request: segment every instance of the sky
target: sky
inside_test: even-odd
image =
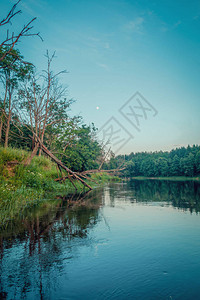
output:
[[[46,65],[45,53],[48,48],[50,53],[56,52],[56,57],[53,63],[54,72],[65,70],[69,71],[60,79],[64,85],[68,85],[68,97],[77,100],[72,106],[71,114],[82,114],[85,123],[89,124],[94,123],[99,130],[99,136],[101,140],[110,139],[110,144],[116,154],[127,154],[131,152],[167,150],[178,147],[200,143],[200,47],[200,1],[170,0],[149,1],[145,0],[134,1],[122,0],[56,0],[22,0],[18,7],[22,10],[22,14],[15,17],[9,30],[17,31],[33,17],[37,17],[32,31],[41,33],[43,41],[36,37],[23,38],[18,46],[25,59],[35,64],[38,71],[45,69]],[[0,5],[0,18],[3,18],[15,1],[1,0]],[[0,36],[2,38],[3,30]]]

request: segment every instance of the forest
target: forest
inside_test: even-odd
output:
[[[124,164],[126,165],[126,169],[122,171],[123,176],[128,177],[142,176],[149,177],[164,177],[177,176],[196,177],[200,175],[200,146],[197,145],[189,146],[174,149],[169,152],[157,151],[159,152],[148,152],[132,153],[128,155],[120,155],[111,158],[109,164],[108,162],[107,168],[117,168],[119,165]]]

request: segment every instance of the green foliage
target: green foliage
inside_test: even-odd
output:
[[[154,152],[146,153],[148,152],[137,153],[133,153],[124,156],[120,155],[114,158],[111,158],[110,162],[106,166],[107,169],[116,168],[122,164],[122,161],[126,165],[126,169],[122,172],[123,176],[128,177],[142,176],[149,177],[157,177],[180,176],[186,176],[191,177],[200,175],[200,146],[196,145],[191,146],[174,149],[169,152]]]
[[[91,175],[91,178],[98,182],[102,182],[103,183],[111,181],[120,182],[121,180],[122,179],[117,176],[113,176],[107,173],[103,172],[98,172],[100,173],[95,173]]]
[[[11,201],[16,198],[20,197],[24,198],[26,194],[29,195],[29,192],[35,195],[39,194],[44,197],[45,194],[51,192],[57,192],[61,193],[65,192],[70,189],[71,191],[71,184],[67,180],[64,185],[54,181],[55,178],[58,177],[55,165],[47,158],[43,156],[34,158],[30,166],[25,166],[22,164],[20,164],[30,153],[18,149],[6,148],[0,148],[0,168],[1,172],[0,179],[0,198],[1,205],[3,202],[1,201]],[[10,165],[10,161],[14,161],[19,164],[11,164]]]
[[[71,141],[69,141],[69,136],[65,131],[61,134],[59,138],[60,142],[57,140],[57,146],[60,150],[60,158],[66,166],[74,171],[83,171],[98,168],[99,165],[98,160],[102,155],[102,151],[101,147],[95,138],[95,134],[96,128],[93,126],[89,126],[83,125],[79,127],[77,123],[76,129],[70,131]],[[68,142],[69,144],[65,150],[65,146]]]
[[[17,215],[22,213],[25,209],[30,208],[41,203],[45,200],[55,198],[56,195],[66,195],[70,193],[74,193],[75,191],[74,187],[71,182],[67,180],[62,184],[53,180],[58,177],[58,176],[55,164],[50,160],[44,156],[34,158],[29,166],[24,166],[21,162],[30,154],[27,152],[19,149],[7,148],[0,148],[0,168],[1,172],[0,179],[0,226],[12,219]],[[101,174],[93,174],[92,178],[99,182],[103,183],[112,180],[120,180],[119,178],[111,176],[102,172]],[[76,184],[79,193],[83,188],[81,184]],[[15,161],[16,164],[10,164],[11,161]],[[96,184],[90,182],[90,185],[96,186]]]
[[[5,183],[4,185],[0,185],[0,200],[1,198],[0,205],[0,227],[8,221],[12,219],[17,215],[23,211],[24,209],[32,207],[36,205],[42,201],[43,199],[43,195],[42,191],[38,191],[33,189],[27,189],[27,187],[22,185],[22,186],[17,189],[16,188],[16,187],[11,184],[9,184]]]
[[[22,202],[25,201],[29,201],[27,194],[37,198],[38,193],[41,197],[46,198],[51,192],[51,196],[57,194],[65,194],[70,193],[75,191],[74,187],[71,182],[67,180],[63,183],[56,182],[54,179],[58,177],[58,175],[55,164],[51,160],[44,156],[34,158],[29,166],[25,166],[21,163],[30,153],[18,149],[8,148],[0,148],[0,168],[1,172],[0,179],[0,202],[2,206],[5,201],[11,201],[11,203],[16,199],[21,198]],[[78,191],[81,191],[82,185],[77,184]],[[10,164],[10,161],[15,161],[17,164]],[[31,198],[29,202],[32,202]]]
[[[19,80],[23,80],[27,75],[29,75],[31,71],[32,73],[33,67],[31,64],[24,64],[23,61],[23,57],[20,52],[19,50],[15,49],[9,50],[9,48],[7,47],[0,47],[0,57],[3,57],[5,53],[7,53],[4,59],[0,61],[0,66],[1,74],[5,74],[8,76],[12,75],[10,74],[15,74]],[[16,85],[17,83],[16,77],[12,76],[10,79],[9,84],[12,85]]]
[[[1,57],[6,51],[7,55],[0,63],[0,71],[2,90],[2,96],[0,93],[0,104],[1,108],[0,117],[1,128],[0,137],[0,143],[5,145],[5,147],[9,146],[32,151],[34,148],[34,141],[30,138],[35,132],[50,151],[51,149],[66,166],[74,171],[82,171],[97,168],[101,160],[103,153],[102,149],[95,137],[96,128],[93,123],[90,127],[82,123],[82,118],[79,116],[69,116],[69,110],[74,100],[66,98],[66,89],[60,84],[57,76],[50,67],[54,54],[50,57],[47,52],[48,66],[46,73],[41,76],[36,76],[33,65],[29,64],[24,64],[23,57],[19,51],[13,48],[8,54],[6,47],[1,47],[0,52]],[[36,187],[40,179],[34,179],[28,178],[25,179],[28,184],[32,181]]]
[[[64,196],[76,192],[71,182],[67,180],[62,184],[53,180],[58,177],[58,176],[55,164],[50,160],[43,156],[34,158],[31,164],[27,167],[22,164],[13,165],[11,170],[9,162],[14,161],[22,162],[25,157],[30,154],[28,152],[10,148],[5,149],[0,147],[0,171],[1,169],[0,178],[0,226],[12,219],[17,215],[22,213],[26,209],[42,203],[48,199],[55,199],[56,195]],[[78,192],[82,192],[83,188],[82,184],[76,184]]]
[[[196,154],[195,159],[195,163],[196,173],[199,174],[200,174],[200,149]]]

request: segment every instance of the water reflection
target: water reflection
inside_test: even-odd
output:
[[[52,276],[54,267],[61,272],[63,265],[66,261],[78,256],[78,250],[81,245],[90,246],[93,241],[88,238],[88,232],[99,221],[99,214],[98,210],[102,203],[102,190],[100,189],[88,194],[80,195],[73,195],[69,197],[53,201],[45,202],[43,206],[24,213],[24,216],[19,216],[14,222],[10,223],[6,227],[1,228],[0,239],[0,299],[22,299],[25,295],[29,299],[48,298],[48,292],[57,282],[57,276]]]
[[[200,183],[197,181],[185,181],[143,180],[133,180],[127,183],[121,183],[112,185],[109,189],[106,190],[104,197],[104,202],[111,206],[115,206],[118,198],[121,201],[129,201],[132,203],[137,203],[141,202],[145,203],[154,202],[165,202],[169,205],[184,210],[189,210],[191,213],[196,212],[196,213],[200,212]]]
[[[192,181],[184,182],[160,181],[153,180],[143,181],[136,180],[126,183],[111,184],[103,188],[97,189],[85,195],[73,196],[66,198],[59,198],[53,201],[45,202],[42,207],[27,210],[24,214],[17,217],[12,223],[8,223],[6,227],[1,228],[0,237],[0,299],[53,299],[52,289],[57,291],[67,282],[68,270],[66,266],[70,267],[71,263],[75,264],[78,260],[82,249],[89,249],[95,245],[100,235],[93,237],[91,233],[97,225],[104,224],[110,232],[109,222],[103,214],[101,207],[122,207],[125,211],[125,206],[140,203],[161,202],[183,210],[188,210],[191,212],[200,212],[200,184]],[[89,255],[89,250],[85,251],[83,257]],[[119,243],[117,249],[124,249]],[[120,242],[117,235],[116,240]],[[64,282],[60,278],[65,278]],[[88,271],[90,275],[89,269],[85,267]]]

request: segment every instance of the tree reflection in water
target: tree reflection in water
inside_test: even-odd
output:
[[[72,258],[78,256],[78,251],[80,246],[90,246],[94,242],[88,237],[88,233],[99,220],[99,209],[102,203],[102,189],[97,190],[83,195],[73,195],[70,197],[47,202],[41,207],[33,209],[25,212],[24,216],[20,216],[13,222],[1,229],[0,238],[0,299],[7,299],[8,294],[4,291],[9,291],[9,299],[21,299],[25,297],[32,299],[40,298],[43,299],[45,290],[45,297],[48,298],[48,290],[56,285],[58,271],[62,273],[63,262]],[[52,275],[56,267],[55,276]]]
[[[136,180],[125,183],[111,184],[93,191],[88,194],[59,199],[52,201],[46,201],[42,207],[37,208],[27,211],[5,227],[1,228],[0,239],[0,299],[51,299],[52,290],[59,290],[59,285],[63,284],[61,278],[63,274],[65,279],[64,284],[67,284],[67,278],[70,266],[69,262],[74,262],[78,260],[82,249],[95,246],[96,240],[91,233],[91,229],[104,218],[105,224],[109,227],[108,223],[105,219],[100,208],[103,205],[114,207],[118,205],[123,206],[123,202],[128,204],[141,202],[147,204],[150,202],[161,202],[165,205],[171,205],[176,208],[196,213],[200,212],[200,183],[192,181],[181,182],[150,180]]]
[[[132,180],[126,183],[118,184],[109,187],[109,195],[110,205],[114,206],[117,199],[128,201],[133,203],[144,202],[148,203],[151,202],[164,202],[168,205],[171,205],[176,208],[184,210],[189,210],[192,214],[193,212],[200,213],[200,182],[196,181],[181,181],[159,180]],[[124,184],[127,187],[123,187]]]

